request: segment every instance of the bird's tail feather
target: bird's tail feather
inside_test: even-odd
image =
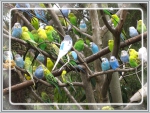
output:
[[[57,65],[60,59],[60,57],[58,57],[52,70],[53,71]]]

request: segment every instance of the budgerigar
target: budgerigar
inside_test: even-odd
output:
[[[129,59],[129,63],[132,68],[133,66],[133,68],[138,66],[137,60],[134,56],[130,56]]]
[[[111,16],[111,20],[114,25],[114,27],[117,27],[118,23],[119,23],[120,19],[116,14],[114,14]]]
[[[110,69],[110,64],[107,58],[102,58],[102,62],[101,65],[102,71],[106,71]]]
[[[81,38],[80,38],[75,42],[74,47],[75,49],[80,52],[83,51],[84,47],[84,40]]]
[[[47,66],[46,64],[47,69],[51,72],[54,65],[53,61],[49,58],[47,58]]]
[[[52,70],[54,70],[60,59],[70,51],[72,47],[73,42],[72,41],[72,37],[71,39],[70,35],[66,35],[64,38],[64,39],[61,43],[58,56],[54,66]]]
[[[109,40],[108,43],[109,50],[112,52],[114,45],[114,40]]]
[[[15,62],[18,67],[23,68],[24,68],[24,62],[23,57],[20,56],[20,54],[16,54],[15,57]]]
[[[20,23],[15,23],[12,29],[12,37],[21,38],[22,30]]]
[[[87,26],[84,20],[82,19],[80,22],[80,26],[79,27],[82,32],[86,32],[87,30]]]
[[[67,7],[62,7],[61,12],[62,10],[63,15],[67,18],[68,18],[68,14],[70,13],[70,9],[66,8]]]
[[[43,63],[44,63],[45,59],[44,55],[43,54],[39,54],[36,59]]]
[[[142,20],[138,20],[140,21],[137,21],[137,27],[136,28],[139,33],[142,33],[142,29],[143,27],[143,32],[146,32],[147,30],[147,29],[145,25]]]
[[[28,3],[16,3],[16,6],[14,7],[19,8],[27,8],[25,9],[18,9],[22,11],[22,12],[26,12],[30,18],[31,16],[32,18],[32,13],[27,9],[30,8],[30,4]]]
[[[93,54],[97,54],[95,53],[99,52],[99,48],[94,42],[90,42],[90,47],[92,51]]]
[[[37,30],[39,29],[39,21],[36,17],[32,17],[31,19],[31,23],[33,27]]]
[[[135,28],[136,27],[131,26],[130,28],[129,26],[129,35],[130,37],[134,37],[140,34],[138,32]]]
[[[38,79],[42,79],[44,76],[44,71],[42,65],[39,65],[36,69],[34,73],[34,74]]]
[[[4,51],[3,54],[3,61],[5,62],[7,60],[13,60],[13,56],[11,51]]]
[[[138,51],[138,58],[141,60],[143,60],[143,62],[147,62],[147,49],[145,47],[141,47]]]
[[[138,59],[138,52],[134,49],[129,49],[129,56],[133,56],[137,61]]]
[[[127,51],[126,50],[122,50],[121,53],[121,57],[120,58],[123,63],[125,63],[129,62],[129,56]]]
[[[48,24],[48,22],[46,18],[44,10],[40,9],[35,9],[34,11],[37,18],[41,20],[45,23]],[[35,8],[40,8],[40,6],[38,5],[36,5]]]
[[[57,30],[56,32],[55,29],[51,26],[46,26],[45,29],[45,31],[47,35],[48,40],[51,42],[55,42],[60,43],[60,37],[58,33],[57,34]]]
[[[72,56],[75,61],[76,61],[78,57],[76,52],[74,51],[72,51],[68,54]]]
[[[117,70],[115,69],[119,67],[119,65],[118,61],[115,56],[111,56],[110,59],[110,65],[113,70]],[[121,72],[118,73],[122,76],[126,83],[127,83],[127,82],[124,77],[123,77]]]

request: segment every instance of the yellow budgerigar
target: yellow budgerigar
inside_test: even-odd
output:
[[[51,72],[54,65],[54,64],[50,58],[47,58],[47,67],[50,72]]]
[[[109,40],[108,43],[109,50],[112,52],[114,45],[114,40]]]

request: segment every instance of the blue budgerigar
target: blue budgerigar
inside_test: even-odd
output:
[[[41,65],[37,67],[34,73],[34,74],[37,78],[42,79],[44,75],[44,71],[42,65]]]
[[[126,50],[122,50],[121,53],[121,57],[120,58],[123,63],[125,63],[129,62],[129,56],[127,51]]]
[[[99,53],[99,48],[98,47],[94,42],[90,42],[90,46],[93,54],[97,53],[98,51]]]
[[[70,36],[71,35],[65,35],[64,39],[61,43],[58,56],[54,66],[52,70],[54,70],[60,59],[65,55],[71,50],[73,44],[72,39]]]
[[[119,67],[119,65],[118,61],[115,56],[111,56],[110,59],[110,64],[111,68],[115,70],[115,69]]]
[[[110,69],[110,64],[107,58],[102,58],[102,60],[101,67],[103,71],[106,71]]]
[[[138,32],[135,28],[136,27],[131,26],[130,28],[129,26],[129,35],[130,37],[134,37],[140,34]]]
[[[45,23],[48,24],[48,22],[46,18],[44,10],[40,9],[35,9],[34,11],[37,18],[41,20]],[[36,5],[35,8],[40,8],[40,6]]]
[[[11,51],[4,51],[3,56],[3,61],[5,62],[7,60],[13,60],[13,56]]]
[[[69,15],[70,11],[68,8],[62,7],[61,12],[62,10],[63,15],[67,18],[68,18],[68,13]]]
[[[45,59],[44,55],[40,54],[37,56],[37,60],[38,60],[43,63],[44,63]]]
[[[75,51],[71,51],[70,53],[75,61],[76,60],[77,60],[78,57],[76,52]]]
[[[86,32],[87,30],[87,26],[84,20],[82,19],[80,22],[80,26],[79,27],[82,32]]]
[[[26,10],[24,9],[19,9],[23,12],[25,12],[29,15],[28,16],[32,17],[32,15],[28,9],[29,7],[30,9],[30,4],[28,3],[16,3],[16,6],[14,7],[19,8],[26,8]]]
[[[20,56],[20,54],[16,54],[15,57],[15,62],[18,67],[23,68],[24,68],[24,62],[23,57]]]
[[[117,70],[115,69],[119,67],[119,65],[118,61],[115,56],[111,56],[110,59],[110,65],[113,70]],[[123,77],[121,72],[119,72],[119,73],[123,78],[126,83],[127,83],[127,82],[124,77]]]
[[[20,38],[22,33],[22,29],[20,23],[15,23],[12,29],[12,37]]]

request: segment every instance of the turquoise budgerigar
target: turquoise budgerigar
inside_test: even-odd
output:
[[[15,23],[12,29],[12,37],[21,38],[22,30],[20,23]]]
[[[92,51],[93,54],[97,54],[95,53],[99,52],[99,48],[94,42],[90,42],[90,47]]]
[[[71,50],[73,44],[72,39],[70,36],[71,35],[66,35],[64,38],[64,39],[61,43],[58,56],[54,66],[52,70],[54,70],[60,59],[65,55]],[[62,65],[62,67],[63,67],[63,66]]]
[[[140,34],[138,32],[135,28],[136,27],[131,26],[130,28],[129,26],[129,35],[130,37],[134,37]]]
[[[141,20],[137,21],[137,27],[136,28],[139,33],[142,33],[142,29],[143,27],[143,32],[146,32],[147,30],[146,25],[142,22],[144,21]]]
[[[24,62],[23,57],[20,56],[20,54],[16,54],[15,57],[15,62],[18,67],[23,68],[24,68]]]
[[[72,56],[75,61],[76,61],[78,57],[76,52],[74,51],[72,51],[68,54]]]
[[[110,69],[110,64],[107,58],[102,58],[102,60],[101,67],[103,71],[106,71]]]

